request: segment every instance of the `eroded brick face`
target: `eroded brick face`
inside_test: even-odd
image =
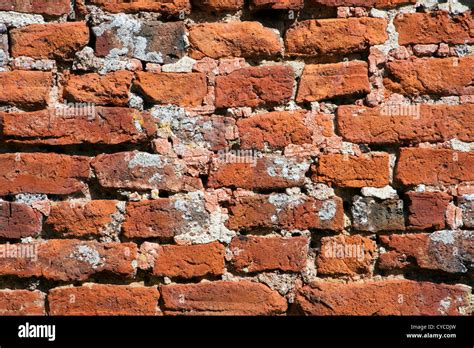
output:
[[[0,315],[107,316],[214,315],[472,315],[472,278],[474,258],[474,21],[466,1],[355,0],[0,0]]]
[[[386,79],[386,87],[393,92],[408,95],[424,95],[428,94],[441,96],[460,95],[470,95],[474,93],[474,87],[472,86],[473,72],[471,68],[474,60],[472,56],[458,58],[425,58],[405,60],[398,60],[388,63],[387,67],[389,75]]]
[[[21,113],[3,113],[0,117],[3,117],[3,132],[7,141],[15,143],[32,144],[65,145],[89,143],[94,144],[106,144],[137,143],[144,142],[156,132],[156,125],[151,119],[149,114],[140,112],[134,109],[114,107],[99,107],[89,110],[85,107],[74,111],[70,114],[49,110]]]
[[[369,92],[369,84],[367,66],[366,62],[353,61],[355,62],[327,64],[307,65],[304,69],[297,96],[297,102],[311,102],[329,99],[336,97],[365,94]]]
[[[376,314],[381,315],[456,315],[465,314],[459,309],[467,305],[469,297],[469,289],[464,286],[439,284],[427,282],[418,282],[402,280],[388,280],[377,282],[371,282],[360,284],[344,284],[317,282],[311,284],[301,290],[297,297],[297,304],[305,314],[314,315],[372,315]],[[439,301],[449,296],[456,299],[456,303],[452,303],[446,308],[439,308]],[[403,295],[405,301],[398,301],[399,295]]]
[[[189,34],[189,38],[192,48],[192,57],[197,58],[209,57],[216,59],[230,57],[242,57],[246,58],[253,57],[269,58],[278,54],[282,48],[278,35],[269,28],[264,28],[260,23],[250,22],[233,22],[229,23],[201,24],[192,27]]]
[[[385,29],[387,25],[385,19],[371,18],[351,18],[349,19],[337,19],[313,20],[303,21],[286,32],[285,41],[287,48],[289,54],[299,56],[314,56],[344,54],[367,50],[372,45],[382,44],[388,38]],[[331,40],[327,39],[331,36]]]
[[[293,69],[289,66],[263,66],[261,67],[253,67],[241,69],[235,71],[226,76],[220,76],[216,78],[216,107],[238,107],[249,106],[253,107],[262,106],[268,104],[281,104],[286,102],[291,98],[293,87]]]
[[[82,286],[74,288],[66,287],[59,287],[54,289],[49,293],[48,298],[50,306],[50,314],[54,316],[110,316],[114,315],[142,316],[159,315],[160,311],[158,305],[160,294],[156,287],[127,286],[119,285],[109,285],[87,284]],[[74,301],[70,300],[74,297]]]
[[[0,202],[0,235],[2,238],[17,239],[25,237],[34,236],[41,232],[42,226],[42,217],[40,213],[29,206],[25,204],[20,203]]]
[[[28,106],[46,106],[53,83],[53,78],[52,74],[48,72],[32,71],[8,71],[4,72],[0,72],[0,78],[2,82],[0,86],[0,103],[9,105]]]
[[[34,0],[30,1],[16,0],[2,0],[0,3],[0,11],[14,11],[18,12],[27,13],[42,14],[52,16],[60,16],[69,13],[70,9],[70,2],[67,0]]]
[[[41,25],[30,25],[20,29],[12,30],[11,35],[12,57],[27,56],[34,58],[46,58],[62,60],[69,60],[73,58],[75,53],[84,47],[89,41],[89,29],[85,22],[76,22],[72,23],[55,24]]]

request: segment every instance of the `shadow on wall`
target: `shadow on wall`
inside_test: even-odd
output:
[[[474,10],[474,0],[459,0],[460,3],[467,6],[468,7],[472,10],[473,8]]]
[[[474,9],[474,0],[458,0],[458,2],[468,7],[470,8],[468,9]]]

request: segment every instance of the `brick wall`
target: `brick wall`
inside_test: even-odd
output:
[[[111,1],[101,0],[0,0],[0,315],[174,315],[178,314],[273,315],[471,315],[474,250],[474,23],[467,1],[361,0],[162,0]]]

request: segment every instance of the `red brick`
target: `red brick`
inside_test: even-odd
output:
[[[266,237],[240,236],[232,239],[230,246],[230,251],[232,256],[231,263],[235,270],[239,272],[256,272],[277,270],[285,272],[301,272],[306,266],[306,260],[308,252],[308,239],[305,237],[281,238],[283,237]]]
[[[59,16],[67,14],[70,12],[70,0],[31,0],[27,1],[23,0],[0,0],[0,11],[12,11],[26,13],[33,13],[46,15],[51,16]]]
[[[188,232],[192,229],[205,229],[209,227],[210,217],[205,205],[204,197],[199,193],[193,193],[187,196],[176,195],[171,198],[162,198],[154,200],[128,203],[126,209],[125,221],[123,225],[124,235],[129,238],[170,238]]]
[[[244,7],[245,1],[243,0],[193,0],[193,5],[201,8],[205,10],[214,11],[233,11],[238,10]]]
[[[251,9],[265,9],[286,10],[301,10],[304,5],[304,0],[252,0],[250,4]]]
[[[132,243],[101,243],[90,241],[68,240],[49,240],[40,242],[19,244],[6,244],[0,245],[0,251],[4,257],[0,266],[0,275],[9,276],[16,276],[21,278],[40,277],[50,280],[65,281],[83,281],[96,274],[104,272],[124,277],[132,277],[136,273],[135,264],[137,257],[137,246]]]
[[[410,266],[417,267],[424,269],[444,271],[450,273],[466,273],[472,270],[472,266],[474,259],[474,232],[470,231],[438,231],[430,234],[385,235],[380,237],[381,242],[386,246],[387,252],[380,255],[379,262],[379,267],[384,270],[403,269]]]
[[[229,229],[236,230],[269,229],[281,228],[288,230],[298,229],[303,230],[309,229],[332,230],[339,231],[343,229],[344,223],[344,210],[342,200],[337,197],[323,201],[319,200],[303,195],[294,197],[283,194],[274,194],[270,195],[258,195],[240,198],[229,206],[229,218],[226,224]]]
[[[168,15],[175,15],[181,13],[189,13],[191,8],[190,1],[188,0],[136,0],[132,1],[128,0],[116,0],[112,1],[108,0],[90,0],[90,3],[98,6],[109,12],[118,13],[126,12],[127,13],[133,13],[142,11],[153,12],[159,12]]]
[[[371,274],[377,249],[374,241],[368,238],[357,235],[349,236],[340,235],[333,237],[322,237],[320,251],[316,261],[317,269],[318,274],[330,275],[334,276],[347,275],[351,276],[359,274]]]
[[[336,19],[308,20],[299,22],[287,31],[285,38],[286,53],[293,56],[312,56],[335,55],[345,55],[356,52],[368,51],[369,47],[374,45],[383,44],[388,38],[386,31],[387,23],[385,19],[365,17],[360,18]]]
[[[124,233],[127,238],[133,238],[137,237],[141,238],[152,237],[174,237],[184,224],[182,216],[182,212],[174,208],[173,202],[168,199],[157,199],[159,200],[136,202],[131,202],[127,205],[124,225],[123,226]]]
[[[45,294],[37,290],[33,291],[23,290],[12,290],[7,289],[3,290],[0,290],[0,316],[45,316]]]
[[[266,105],[279,104],[286,103],[291,98],[293,91],[293,69],[289,66],[260,66],[254,67],[239,69],[226,76],[218,76],[216,79],[216,107],[220,108],[245,106],[254,107]]]
[[[434,316],[471,314],[470,304],[470,287],[459,285],[438,284],[427,282],[418,282],[406,280],[385,280],[381,281],[360,283],[350,283],[344,284],[340,283],[316,281],[300,289],[296,297],[296,304],[304,315],[337,315],[366,316],[378,315],[385,316],[427,315]]]
[[[446,212],[451,198],[447,193],[429,192],[410,192],[406,194],[409,201],[409,212],[408,219],[410,227],[414,229],[427,229],[431,228],[438,229],[444,229],[446,225],[445,221],[446,219]]]
[[[126,106],[129,98],[129,91],[134,73],[127,71],[117,71],[102,75],[94,73],[89,73],[81,75],[70,75],[64,88],[64,98],[69,102],[79,102],[94,103],[100,105]]]
[[[273,149],[281,149],[291,144],[300,145],[312,143],[312,133],[308,126],[304,122],[304,112],[269,112],[271,113],[258,114],[251,117],[238,120],[237,124],[240,137],[240,149],[254,149],[263,150],[267,147]]]
[[[303,158],[274,155],[255,158],[236,158],[235,164],[218,157],[213,157],[209,175],[208,185],[210,188],[229,187],[233,187],[247,189],[262,189],[283,188],[299,186],[304,183],[305,175],[309,168],[309,161]]]
[[[328,6],[340,6],[361,7],[365,7],[386,8],[392,8],[404,4],[412,4],[416,3],[416,0],[310,0],[310,3]]]
[[[3,133],[7,141],[17,143],[59,145],[81,144],[85,143],[94,144],[107,144],[136,143],[145,141],[156,132],[156,126],[149,114],[126,108],[100,107],[95,108],[85,106],[81,108],[62,108],[23,113],[4,113],[0,115],[3,119]]]
[[[395,26],[399,35],[398,41],[400,45],[419,44],[436,44],[440,43],[457,44],[470,44],[474,43],[474,21],[470,12],[454,16],[450,16],[448,12],[442,11],[437,12],[425,13],[415,13],[399,14],[394,21]]]
[[[35,236],[42,232],[42,215],[37,211],[25,204],[20,203],[0,201],[0,238],[17,239],[31,236]]]
[[[343,187],[383,187],[389,184],[389,156],[383,152],[383,154],[361,155],[361,156],[333,154],[321,155],[316,166],[316,172],[313,177],[313,181],[327,183]]]
[[[77,287],[62,287],[51,289],[48,294],[49,314],[55,316],[151,316],[161,314],[158,304],[160,297],[160,293],[156,287],[145,287],[137,285],[114,285],[87,284]]]
[[[405,185],[416,185],[420,184],[431,185],[444,185],[457,184],[466,181],[473,181],[474,179],[474,152],[459,152],[447,149],[411,148],[402,148],[396,170],[396,179]]]
[[[89,158],[80,156],[71,156],[48,153],[12,153],[12,154],[0,154],[0,195],[6,195],[22,193],[68,194],[74,193],[82,190],[86,187],[82,180],[88,179],[90,174]]]
[[[167,245],[159,246],[155,264],[153,268],[153,274],[159,276],[183,278],[189,278],[209,276],[218,276],[224,273],[225,260],[224,259],[225,250],[224,246],[217,242],[207,244],[183,246],[173,245]]]
[[[92,201],[69,201],[55,202],[52,204],[50,213],[46,221],[46,223],[52,231],[66,237],[103,236],[107,236],[115,232],[113,227],[114,219],[113,215],[118,213],[117,204],[120,202],[113,200],[94,200]]]
[[[2,82],[0,85],[0,103],[11,105],[46,105],[48,101],[53,82],[53,78],[52,73],[48,72],[32,71],[26,71],[14,70],[16,71],[0,72],[0,79]]]
[[[430,94],[443,96],[454,95],[470,95],[474,94],[474,86],[471,85],[474,78],[474,69],[472,69],[474,62],[474,55],[460,58],[414,58],[407,60],[398,60],[387,63],[387,68],[388,76],[384,81],[386,87],[393,92],[408,95]]]
[[[310,102],[344,96],[355,96],[365,94],[371,91],[368,78],[368,69],[367,62],[355,61],[329,64],[306,65],[300,82],[296,99],[297,102]]]
[[[155,154],[133,151],[135,152],[123,152],[111,154],[103,154],[96,157],[92,162],[92,166],[95,171],[100,184],[104,187],[109,188],[118,188],[138,190],[145,190],[158,189],[172,192],[197,190],[202,188],[202,184],[199,178],[191,176],[183,160],[171,157],[167,157]]]
[[[162,73],[138,72],[134,85],[137,88],[144,94],[146,100],[153,103],[166,104],[170,104],[182,106],[198,106],[202,104],[204,98],[207,94],[207,85],[206,76],[201,73]]]
[[[230,22],[228,23],[210,23],[198,24],[191,27],[189,31],[189,39],[191,46],[191,56],[196,59],[201,59],[206,56],[215,59],[230,57],[240,57],[256,59],[259,58],[270,58],[275,56],[281,52],[282,48],[279,35],[269,28],[265,28],[260,22]]]
[[[38,59],[49,59],[72,60],[77,52],[87,45],[89,41],[89,29],[85,22],[68,22],[64,23],[36,24],[20,28],[11,30],[10,37],[11,53],[13,57],[26,56]]]
[[[425,142],[443,142],[454,138],[467,142],[474,141],[474,123],[469,120],[474,110],[474,104],[452,105],[405,105],[397,104],[382,107],[370,108],[355,106],[339,106],[337,112],[337,128],[344,139],[351,142],[360,143],[391,143],[398,144],[402,142],[414,143]]]
[[[186,315],[270,315],[281,314],[285,312],[287,308],[286,300],[275,291],[271,290],[264,285],[247,281],[232,282],[228,281],[220,281],[216,282],[204,282],[197,284],[186,284],[166,285],[161,288],[164,304],[165,314]]]

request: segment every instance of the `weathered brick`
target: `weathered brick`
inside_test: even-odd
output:
[[[240,147],[243,149],[254,149],[263,150],[266,148],[277,149],[281,149],[291,144],[299,145],[312,143],[312,134],[311,129],[304,123],[304,112],[269,112],[271,113],[258,114],[251,117],[238,120],[237,125],[240,137]]]
[[[193,5],[201,8],[205,10],[216,11],[234,11],[243,8],[245,4],[245,0],[193,0]]]
[[[261,66],[239,69],[226,76],[218,76],[216,79],[216,106],[221,108],[246,106],[253,107],[285,103],[291,98],[293,91],[293,69],[289,66]]]
[[[31,0],[27,1],[21,0],[0,0],[0,11],[12,11],[24,13],[33,13],[46,15],[51,16],[59,16],[67,14],[70,12],[70,0]]]
[[[405,230],[405,220],[403,208],[403,201],[394,199],[379,201],[371,197],[354,196],[352,209],[353,223],[355,229],[359,231],[366,231],[373,232],[399,230]]]
[[[176,15],[180,13],[189,13],[191,8],[190,1],[188,0],[163,0],[159,1],[155,0],[136,0],[132,1],[128,0],[116,0],[112,1],[108,0],[90,0],[90,3],[98,6],[109,12],[118,13],[126,12],[127,13],[133,13],[142,11],[155,12],[159,12],[168,15]]]
[[[332,230],[342,230],[344,225],[344,210],[342,200],[337,197],[322,201],[303,195],[291,196],[284,194],[276,194],[268,195],[257,195],[239,198],[229,206],[229,218],[226,224],[228,228],[235,230],[270,229],[280,228],[288,230],[298,229],[301,230],[309,229]]]
[[[5,289],[0,291],[0,315],[5,316],[42,316],[46,314],[45,307],[45,294],[37,290],[33,291],[25,290],[13,290]]]
[[[48,72],[32,71],[27,71],[13,70],[15,71],[0,72],[0,79],[2,82],[0,85],[0,103],[11,105],[46,105],[48,101],[53,82],[53,78],[52,73]]]
[[[126,106],[129,98],[129,91],[134,73],[127,71],[115,71],[102,76],[95,73],[89,73],[81,75],[70,75],[66,82],[64,89],[64,98],[69,102],[92,103],[103,105]]]
[[[190,278],[208,276],[215,276],[222,275],[224,271],[225,260],[224,259],[225,249],[223,245],[217,242],[198,245],[185,245],[181,246],[175,245],[163,245],[158,247],[156,259],[153,269],[153,274],[159,276],[183,278]]]
[[[416,229],[427,229],[431,228],[438,229],[443,229],[446,225],[446,212],[451,198],[448,194],[439,192],[408,192],[407,197],[409,202],[408,209],[409,210],[408,221],[411,228]]]
[[[118,188],[140,190],[146,190],[157,189],[174,192],[183,191],[192,191],[202,188],[202,184],[199,178],[191,176],[184,161],[180,159],[142,152],[135,151],[133,152],[123,152],[111,154],[103,154],[98,156],[92,161],[92,165],[97,175],[99,182],[103,187],[110,188]]]
[[[160,293],[156,287],[147,287],[136,285],[113,285],[91,284],[85,284],[78,287],[67,286],[51,289],[48,294],[49,314],[55,316],[149,316],[161,314],[158,304],[160,297]]]
[[[230,57],[259,58],[271,58],[281,52],[281,45],[279,35],[272,30],[264,27],[258,22],[230,22],[228,23],[210,23],[198,24],[190,28],[189,33],[189,41],[191,45],[191,56],[197,59],[201,59],[206,56],[215,59]]]
[[[398,41],[400,45],[417,44],[436,44],[440,43],[457,44],[470,44],[474,43],[474,21],[470,12],[454,16],[450,16],[448,12],[442,11],[437,12],[425,13],[408,13],[400,14],[394,18],[394,23],[399,35]]]
[[[131,277],[136,273],[135,265],[137,257],[137,246],[132,243],[101,243],[90,241],[68,240],[48,240],[40,242],[17,244],[6,244],[0,245],[0,253],[3,257],[0,266],[0,274],[5,276],[10,275],[22,278],[39,277],[50,280],[67,281],[83,281],[96,274],[106,272],[124,277]]]
[[[300,289],[296,297],[296,303],[303,314],[308,315],[397,315],[469,315],[472,311],[470,307],[471,290],[468,286],[458,285],[437,284],[428,282],[418,282],[406,280],[386,280],[373,282],[343,284],[339,283],[317,281]]]
[[[474,228],[474,195],[470,194],[466,194],[458,198],[458,202],[459,206],[462,211],[463,226],[467,228]]]
[[[250,4],[251,9],[264,9],[285,10],[301,10],[304,5],[304,0],[252,0]]]
[[[42,229],[42,215],[37,211],[27,205],[22,203],[8,202],[0,201],[0,238],[16,239],[38,235]]]
[[[368,67],[366,62],[356,61],[351,61],[342,63],[326,64],[306,65],[303,72],[296,97],[296,102],[310,102],[344,96],[355,96],[365,94],[370,91],[370,87],[368,77]]]
[[[269,155],[256,158],[250,158],[235,157],[235,161],[227,161],[218,157],[213,157],[209,174],[208,186],[212,188],[227,187],[233,187],[247,189],[265,189],[295,187],[304,184],[305,175],[309,168],[309,162],[307,159],[295,157],[286,157],[278,155]]]
[[[59,145],[81,144],[85,143],[94,144],[108,144],[137,143],[145,141],[156,132],[156,126],[148,113],[139,112],[133,109],[108,107],[89,107],[85,106],[81,108],[68,108],[68,107],[23,113],[4,113],[0,115],[3,119],[3,133],[7,141],[17,143]]]
[[[182,106],[197,106],[202,105],[203,100],[207,93],[207,85],[206,76],[201,73],[162,73],[138,72],[134,85],[137,88],[144,94],[146,100],[153,103],[166,104],[170,104]],[[181,88],[176,88],[177,85]]]
[[[316,261],[317,269],[318,274],[330,275],[334,276],[343,275],[371,274],[376,253],[376,245],[374,241],[366,237],[356,235],[350,236],[341,235],[333,237],[322,237],[320,251]]]
[[[247,281],[232,282],[230,281],[219,281],[215,282],[207,282],[196,284],[186,284],[166,285],[161,288],[165,314],[186,315],[270,315],[281,314],[285,312],[287,308],[287,301],[276,292],[261,284]]]
[[[206,115],[189,117],[187,113],[182,109],[174,114],[170,118],[170,112],[154,112],[154,120],[157,124],[159,129],[159,135],[162,139],[171,137],[177,142],[179,141],[180,146],[174,146],[177,153],[182,154],[193,148],[201,148],[213,151],[225,150],[231,148],[231,142],[237,140],[238,136],[235,118],[231,117],[215,115],[208,116]]]
[[[474,171],[471,170],[474,168],[474,152],[459,152],[447,149],[411,148],[402,148],[396,170],[396,179],[405,185],[416,185],[421,184],[430,185],[457,184],[463,181],[470,181],[474,180]]]
[[[125,221],[123,225],[124,235],[129,238],[170,238],[180,234],[186,233],[191,230],[202,229],[209,228],[210,220],[209,212],[206,210],[204,198],[200,193],[192,193],[186,196],[174,196],[171,198],[162,198],[154,200],[128,203],[126,208]]]
[[[256,272],[277,270],[285,272],[301,272],[306,266],[306,259],[308,251],[308,239],[305,237],[291,237],[293,238],[273,237],[240,236],[232,239],[230,246],[231,259],[230,261],[234,269],[240,272]]]
[[[389,156],[384,153],[382,154],[376,154],[356,156],[352,155],[331,154],[321,155],[316,166],[316,172],[313,176],[313,181],[328,183],[343,187],[383,187],[389,184]]]
[[[416,3],[416,0],[310,0],[310,3],[315,4],[327,6],[340,6],[365,7],[386,8],[392,8],[404,4],[412,4]]]
[[[11,30],[10,37],[11,53],[13,57],[26,56],[39,59],[48,59],[71,60],[74,58],[76,52],[81,50],[89,41],[89,29],[85,22],[67,22],[64,23],[36,24],[17,29]]]
[[[389,249],[386,253],[381,254],[379,260],[379,267],[386,270],[401,269],[411,266],[416,266],[424,269],[444,271],[450,273],[465,273],[472,269],[474,260],[474,232],[470,231],[448,231],[445,230],[427,234],[385,235],[380,237],[381,242]]]
[[[22,193],[70,194],[81,191],[86,187],[82,180],[88,179],[90,175],[89,158],[80,156],[71,156],[48,153],[11,153],[11,154],[0,154],[0,195],[6,195]]]
[[[119,52],[123,55],[136,58],[144,61],[158,63],[173,63],[183,57],[186,51],[186,28],[182,21],[164,23],[155,21],[138,22],[135,26],[140,26],[136,31],[124,37],[123,32],[129,29],[130,23],[117,20],[110,22],[106,22],[97,27],[92,28],[96,36],[95,45],[95,51],[97,55],[102,57]]]
[[[313,56],[336,55],[345,55],[350,53],[366,51],[373,45],[383,44],[388,38],[386,31],[387,23],[385,19],[365,17],[360,18],[334,19],[308,20],[300,22],[288,30],[285,37],[286,53],[293,56]]]
[[[417,95],[430,94],[443,96],[452,95],[470,95],[474,94],[474,87],[472,84],[474,77],[474,69],[472,69],[474,62],[474,56],[469,56],[458,58],[414,58],[406,60],[398,60],[387,63],[387,68],[388,76],[384,81],[386,87],[393,92],[405,95]]]
[[[474,123],[470,121],[470,116],[474,111],[474,104],[452,105],[410,105],[394,104],[381,107],[371,108],[356,106],[339,106],[337,110],[337,128],[345,140],[357,143],[395,143],[406,142],[410,143],[427,142],[443,142],[454,138],[467,142],[474,141]]]
[[[46,221],[46,223],[52,231],[65,237],[104,236],[106,237],[119,232],[116,226],[114,229],[114,214],[118,214],[119,210],[117,206],[119,202],[114,200],[98,200],[86,201],[78,200],[76,201],[65,201],[52,203],[50,213]]]

